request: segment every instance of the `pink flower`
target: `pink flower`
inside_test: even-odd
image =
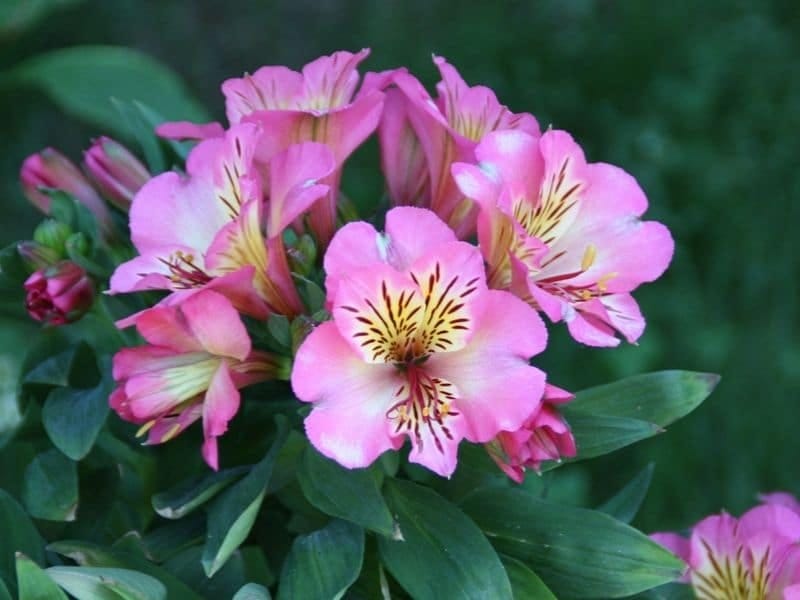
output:
[[[48,148],[30,156],[24,161],[20,175],[23,190],[29,201],[45,214],[50,214],[51,198],[42,189],[55,189],[68,193],[85,206],[93,213],[102,231],[108,235],[113,231],[113,225],[108,207],[79,169],[66,157],[52,148]]]
[[[324,182],[331,186],[327,197],[312,207],[308,224],[322,246],[326,246],[335,231],[338,188],[342,166],[347,158],[377,127],[383,104],[383,96],[376,79],[374,84],[364,85],[356,92],[359,81],[358,64],[369,55],[369,50],[365,49],[355,54],[343,51],[319,58],[304,66],[300,73],[281,66],[263,66],[252,75],[225,81],[222,87],[226,100],[227,115],[231,124],[249,121],[261,124],[265,133],[259,145],[258,159],[265,162],[292,143],[315,140],[331,147],[336,163],[336,171]]]
[[[111,407],[125,420],[143,425],[138,434],[148,433],[147,444],[163,443],[173,438],[195,421],[202,418],[204,437],[202,452],[205,461],[214,469],[218,469],[217,438],[225,433],[228,423],[238,411],[240,400],[239,388],[261,381],[281,376],[285,368],[278,359],[266,353],[252,350],[249,336],[237,312],[226,298],[215,292],[207,290],[193,295],[180,305],[155,307],[142,313],[135,324],[148,345],[122,349],[113,358],[113,376],[118,385],[110,397]]]
[[[534,117],[528,113],[514,114],[501,104],[492,90],[484,86],[468,86],[456,70],[441,57],[433,57],[443,79],[437,86],[438,98],[434,101],[419,81],[408,73],[400,72],[394,74],[393,79],[401,94],[389,91],[393,96],[386,106],[379,131],[384,170],[393,204],[413,204],[431,209],[454,229],[459,238],[465,238],[474,231],[477,210],[458,188],[451,175],[451,164],[455,161],[473,162],[475,146],[489,132],[502,129],[518,129],[535,135],[539,135],[539,127]],[[421,153],[424,157],[426,176],[420,177]]]
[[[61,325],[79,320],[91,307],[94,300],[94,287],[91,280],[80,266],[70,261],[63,261],[35,272],[23,283],[26,294],[26,310],[33,319],[52,325]]]
[[[737,519],[725,513],[708,517],[693,528],[689,539],[670,533],[660,533],[650,536],[688,563],[689,568],[682,581],[691,584],[698,599],[727,600],[737,598],[752,600],[796,600],[800,595],[800,515],[781,505],[761,505],[752,509]]]
[[[84,153],[84,167],[102,194],[110,201],[121,210],[127,212],[135,193],[152,177],[142,163],[122,145],[107,137],[101,137],[93,141],[92,147]]]
[[[485,444],[501,431],[518,429],[539,405],[544,388],[544,373],[529,365],[528,359],[545,348],[546,332],[536,313],[509,293],[487,289],[481,255],[472,245],[457,241],[452,231],[430,211],[403,206],[387,212],[385,234],[362,222],[347,223],[334,237],[324,258],[327,294],[334,320],[318,325],[297,351],[291,381],[297,398],[314,404],[305,424],[308,437],[320,452],[349,468],[366,467],[386,450],[399,448],[407,436],[411,442],[410,459],[446,477],[455,470],[458,444],[462,439]]]
[[[573,338],[591,346],[615,346],[620,342],[613,334],[618,330],[630,343],[638,340],[646,324],[630,292],[643,283],[657,279],[669,264],[675,246],[668,230],[661,223],[639,220],[647,207],[647,199],[633,177],[616,167],[602,163],[586,164],[582,150],[565,131],[548,131],[539,138],[517,131],[490,133],[475,150],[477,164],[456,163],[452,172],[462,192],[480,205],[478,232],[480,245],[487,262],[490,287],[508,289],[555,321],[565,320]]]
[[[526,468],[530,468],[538,472],[543,461],[559,460],[563,457],[574,457],[577,452],[575,440],[567,423],[558,410],[557,405],[569,402],[574,397],[570,393],[548,384],[545,388],[542,405],[532,412],[520,429],[513,431],[501,431],[494,440],[487,445],[487,451],[503,472],[516,482],[523,483]]]
[[[254,166],[254,154],[262,133],[257,124],[245,123],[231,128],[224,137],[205,140],[194,148],[187,160],[187,178],[171,171],[154,177],[135,196],[130,213],[131,239],[141,255],[118,267],[111,279],[111,293],[154,289],[167,289],[179,292],[180,299],[208,286],[226,295],[241,312],[262,318],[271,311],[291,316],[302,312],[302,304],[289,271],[282,235],[285,228],[328,192],[328,186],[316,183],[333,171],[333,157],[324,145],[312,143],[293,145],[271,158],[267,172],[268,185],[265,191],[262,173]]]
[[[770,505],[779,505],[784,506],[790,509],[794,512],[800,515],[800,503],[794,495],[786,492],[772,492],[774,493],[761,494],[757,497],[762,503]]]

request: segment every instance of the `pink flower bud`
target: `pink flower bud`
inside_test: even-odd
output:
[[[90,149],[84,153],[84,168],[94,182],[101,193],[111,202],[120,209],[127,212],[135,194],[151,177],[144,165],[129,151],[122,145],[107,137],[100,137],[94,141]]]
[[[35,272],[25,281],[24,286],[27,293],[26,300],[26,309],[33,319],[52,325],[61,325],[79,320],[88,310],[94,301],[94,286],[84,270],[72,261],[62,261],[54,265]]]
[[[20,174],[23,190],[28,199],[45,214],[49,214],[51,201],[49,196],[40,188],[53,188],[69,193],[91,210],[100,221],[101,215],[107,214],[107,210],[102,200],[89,182],[73,162],[53,148],[48,148],[30,156],[24,161]]]

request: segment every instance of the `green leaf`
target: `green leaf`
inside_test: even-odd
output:
[[[36,456],[26,469],[24,478],[22,496],[23,503],[29,514],[36,518],[57,521],[74,521],[78,505],[78,478],[76,464],[56,449],[52,449]]]
[[[694,410],[713,391],[719,380],[719,376],[714,374],[672,370],[638,375],[620,380],[616,382],[583,390],[577,393],[574,401],[564,406],[564,412],[568,417],[574,413],[611,416],[643,420],[665,427]]]
[[[0,578],[10,585],[14,586],[16,553],[21,552],[38,564],[44,564],[45,560],[44,549],[44,542],[31,520],[17,501],[4,490],[0,488],[0,543]]]
[[[104,424],[109,411],[108,399],[111,391],[110,372],[106,372],[104,377],[95,387],[88,389],[61,387],[53,389],[48,396],[42,410],[42,421],[49,438],[58,449],[70,458],[76,461],[80,460],[88,454]]]
[[[281,574],[278,600],[313,600],[319,598],[338,600],[357,578],[362,566],[364,551],[364,530],[355,524],[340,520],[334,520],[324,528],[296,538],[284,563]]]
[[[63,351],[48,357],[29,369],[22,380],[24,384],[36,384],[58,386],[70,386],[70,378],[73,371],[73,365],[79,360],[78,353],[92,353],[87,344],[72,345]]]
[[[271,600],[271,596],[269,590],[264,586],[254,583],[248,583],[239,590],[237,591],[232,600]]]
[[[163,172],[168,168],[161,144],[154,131],[155,124],[165,121],[159,118],[156,123],[150,123],[144,113],[142,104],[134,101],[127,101],[112,97],[111,102],[116,111],[120,114],[127,128],[128,137],[136,140],[143,153],[149,171],[154,175]]]
[[[462,507],[484,531],[498,551],[522,561],[539,575],[557,597],[600,598],[616,598],[634,594],[677,579],[682,573],[683,563],[666,550],[635,529],[603,513],[564,505],[544,502],[519,489],[478,490],[463,501]]]
[[[392,536],[394,525],[392,516],[381,494],[373,469],[346,469],[317,452],[313,447],[309,446],[305,450],[302,462],[297,474],[299,482],[305,496],[312,505],[329,515],[347,520],[382,534]]]
[[[82,233],[93,243],[98,242],[98,228],[97,221],[93,213],[81,202],[69,193],[56,189],[46,190],[46,192],[50,199],[50,215],[56,220],[69,226],[73,231]]]
[[[600,456],[663,432],[661,427],[653,423],[632,418],[578,413],[570,413],[567,418],[577,445],[577,457],[563,461],[572,462]],[[542,472],[559,465],[559,463],[548,463],[543,466]]]
[[[522,562],[509,556],[499,555],[509,579],[513,593],[514,600],[557,600],[555,596],[535,573]]]
[[[20,285],[29,277],[29,272],[24,263],[17,250],[17,243],[13,243],[0,251],[0,282],[3,282],[10,286]]]
[[[2,578],[0,578],[0,600],[13,600],[11,594],[8,589],[8,588]]]
[[[67,600],[67,596],[49,576],[46,572],[24,554],[18,553],[16,559],[16,569],[19,600]]]
[[[240,549],[235,551],[223,567],[210,578],[205,575],[201,559],[203,548],[201,544],[184,550],[172,558],[163,565],[166,569],[187,584],[203,598],[231,598],[241,586],[249,580],[245,574],[245,568]]]
[[[50,13],[82,2],[85,0],[4,0],[0,5],[0,38],[24,32],[35,25]]]
[[[46,573],[61,587],[79,600],[167,600],[167,591],[163,584],[151,576],[130,569],[83,567],[56,566],[46,569]]]
[[[654,463],[651,462],[616,494],[596,509],[626,523],[630,523],[636,515],[648,491],[652,478],[654,470]]]
[[[152,107],[168,120],[208,121],[208,114],[186,91],[180,79],[170,70],[152,58],[134,49],[114,46],[75,46],[56,50],[30,58],[3,76],[17,83],[33,86],[45,93],[64,111],[106,130],[119,134],[126,132],[110,102],[112,97],[125,101],[139,100]]]
[[[212,498],[229,485],[241,477],[251,469],[247,466],[241,466],[212,473],[200,475],[182,482],[166,491],[154,495],[152,499],[152,505],[155,511],[161,516],[168,519],[179,519],[188,514]]]
[[[663,585],[635,596],[635,600],[694,600],[695,596],[690,585],[685,584],[675,583]]]
[[[428,488],[404,480],[389,480],[386,484],[387,499],[399,523],[401,539],[392,540],[382,537],[378,539],[379,551],[384,565],[400,584],[412,597],[422,599],[466,599],[489,598],[496,599],[513,598],[508,576],[499,558],[479,528],[459,509]]]
[[[67,557],[84,566],[130,569],[149,575],[164,584],[169,599],[176,598],[182,600],[203,600],[200,596],[195,593],[181,581],[166,570],[139,556],[116,549],[103,548],[89,542],[64,540],[48,545],[48,550]]]
[[[214,501],[209,510],[207,536],[202,561],[206,573],[209,578],[220,569],[235,549],[245,540],[253,525],[266,492],[267,485],[271,476],[276,457],[288,434],[286,420],[279,420],[277,437],[264,459],[255,465],[244,478],[229,488]]]

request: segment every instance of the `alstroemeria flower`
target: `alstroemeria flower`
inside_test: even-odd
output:
[[[431,209],[453,228],[459,238],[463,239],[474,231],[477,209],[456,186],[451,175],[451,164],[455,161],[473,162],[475,145],[488,133],[495,130],[518,129],[538,136],[540,130],[536,119],[528,113],[514,114],[499,102],[494,92],[486,86],[468,86],[454,67],[441,57],[433,57],[443,79],[437,85],[438,98],[434,101],[416,77],[404,72],[396,72],[391,79],[402,93],[386,105],[380,128],[383,164],[393,204],[413,204]],[[418,145],[424,154],[428,180],[419,177],[420,163]]]
[[[263,66],[253,74],[225,81],[222,87],[226,100],[227,115],[231,124],[249,121],[261,124],[265,132],[258,149],[258,160],[266,161],[291,144],[306,141],[321,142],[330,147],[335,158],[337,169],[324,183],[331,185],[327,197],[312,208],[308,224],[322,246],[327,245],[335,230],[338,192],[342,166],[348,157],[377,127],[383,104],[383,94],[377,85],[364,85],[356,92],[360,79],[357,69],[360,62],[368,56],[370,50],[364,49],[355,54],[344,51],[321,57],[305,65],[300,73],[281,66]]]
[[[539,472],[542,462],[559,460],[563,457],[574,457],[577,452],[576,443],[568,424],[556,406],[571,401],[574,396],[564,390],[548,384],[545,388],[542,405],[532,412],[521,428],[515,431],[501,431],[495,439],[486,446],[489,454],[504,473],[517,483],[523,483],[526,468]]]
[[[762,505],[752,509],[738,519],[724,513],[706,518],[693,528],[689,539],[670,533],[660,533],[650,536],[687,562],[689,569],[682,581],[691,584],[698,600],[800,600],[800,516],[784,506],[776,505]]]
[[[218,468],[217,438],[225,433],[228,423],[238,411],[240,400],[239,388],[261,381],[281,376],[285,368],[277,358],[264,352],[252,350],[249,336],[237,312],[226,298],[215,292],[205,289],[176,306],[159,306],[143,312],[136,321],[136,328],[149,345],[120,350],[113,358],[113,376],[118,385],[110,397],[111,407],[125,420],[143,425],[139,435],[148,434],[147,444],[159,444],[174,438],[196,420],[202,419],[205,442],[201,451],[205,460],[214,470]]]
[[[270,159],[267,191],[259,171],[254,165],[254,154],[262,133],[257,125],[246,123],[231,128],[224,137],[205,140],[192,150],[187,161],[187,178],[171,171],[154,177],[135,196],[130,212],[131,237],[140,256],[118,267],[111,279],[111,293],[156,289],[166,289],[185,293],[208,287],[219,291],[229,297],[238,309],[247,314],[263,318],[270,311],[292,316],[302,311],[302,305],[289,271],[281,234],[288,225],[328,192],[328,186],[316,183],[332,171],[334,164],[329,150],[321,144],[309,143],[293,145]]]
[[[411,442],[410,460],[421,464],[445,477],[455,470],[458,444],[463,439],[480,443],[488,442],[502,430],[517,430],[540,403],[544,387],[544,373],[528,364],[529,358],[544,349],[547,334],[536,312],[509,293],[487,289],[482,258],[476,247],[457,241],[452,231],[429,210],[401,206],[387,212],[385,234],[362,222],[349,223],[336,233],[325,256],[326,288],[334,320],[318,325],[297,351],[291,379],[296,396],[314,406],[304,425],[309,439],[320,452],[349,468],[366,467],[387,449],[399,449],[407,436]]]
[[[642,283],[655,280],[666,270],[675,247],[668,229],[658,222],[639,220],[647,207],[647,199],[634,178],[619,168],[605,163],[586,163],[582,150],[564,131],[549,131],[538,138],[516,130],[490,133],[474,151],[478,164],[456,163],[452,172],[462,192],[480,205],[478,232],[481,249],[487,261],[490,287],[509,289],[555,321],[565,320],[573,339],[592,346],[616,346],[619,342],[613,331],[618,331],[630,342],[637,341],[646,323],[630,293]]]

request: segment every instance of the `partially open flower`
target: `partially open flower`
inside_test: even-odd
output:
[[[84,167],[102,194],[119,209],[127,212],[135,194],[151,177],[144,165],[129,151],[122,145],[107,137],[101,137],[93,141],[92,147],[84,153]]]
[[[94,296],[94,287],[91,280],[80,266],[70,261],[62,261],[52,266],[36,271],[24,283],[26,294],[26,308],[30,316],[36,320],[52,325],[61,325],[79,320],[93,304]]]

